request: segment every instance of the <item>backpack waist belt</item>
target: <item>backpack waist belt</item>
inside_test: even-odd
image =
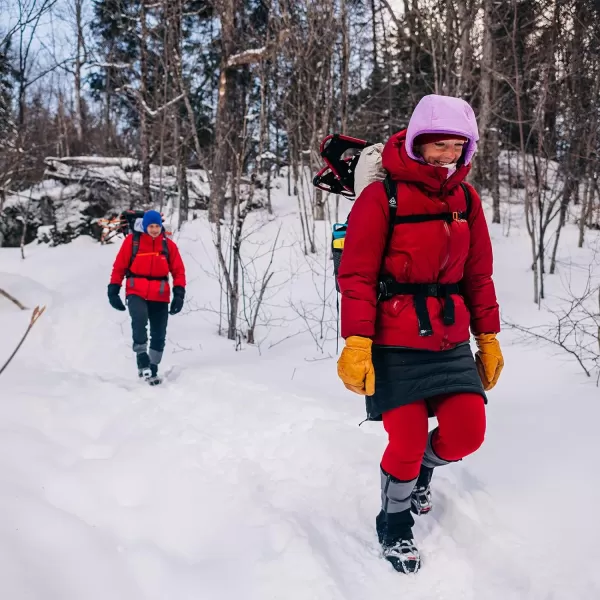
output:
[[[153,276],[141,275],[130,272],[132,271],[127,271],[126,273],[126,277],[129,278],[139,278],[146,279],[150,281],[167,281],[169,280],[168,276]]]
[[[402,283],[389,278],[378,281],[378,300],[387,300],[397,295],[413,295],[420,336],[426,337],[433,335],[432,326],[427,308],[426,297],[444,298],[443,321],[445,325],[453,325],[455,321],[455,306],[451,294],[460,294],[460,288],[458,283],[445,284],[431,283],[420,284],[416,283]]]

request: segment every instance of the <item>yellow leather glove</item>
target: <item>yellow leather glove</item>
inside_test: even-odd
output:
[[[357,394],[370,396],[374,394],[375,390],[375,374],[372,359],[371,351],[372,343],[371,339],[358,336],[351,336],[346,339],[346,344],[337,363],[337,369],[338,375],[343,382],[346,388]]]
[[[475,336],[476,343],[479,350],[475,356],[476,363],[479,375],[485,391],[491,390],[496,384],[504,365],[504,360],[499,343],[496,338],[496,334],[480,334]]]

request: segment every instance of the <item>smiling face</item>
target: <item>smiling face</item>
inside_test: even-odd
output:
[[[466,142],[461,139],[446,139],[448,140],[437,141],[423,144],[415,148],[425,161],[427,163],[434,166],[438,166],[447,167],[456,164],[462,155]]]
[[[147,233],[153,238],[155,238],[160,235],[162,229],[160,225],[156,224],[149,224],[147,228]]]

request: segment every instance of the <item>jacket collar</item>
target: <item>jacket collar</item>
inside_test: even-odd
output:
[[[459,165],[449,178],[447,168],[429,165],[413,159],[408,156],[405,145],[406,137],[406,129],[395,134],[387,141],[382,154],[382,166],[391,176],[393,180],[414,183],[419,185],[429,192],[444,196],[463,182],[471,169],[471,165]]]

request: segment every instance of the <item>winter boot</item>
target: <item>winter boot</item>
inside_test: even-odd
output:
[[[422,464],[419,476],[411,497],[411,511],[417,515],[428,514],[432,508],[430,484],[433,472],[433,469]]]
[[[153,386],[155,385],[159,385],[162,381],[162,380],[158,375],[158,365],[150,363],[150,367],[151,375],[147,380],[149,384]]]
[[[147,352],[141,352],[136,354],[137,365],[138,369],[138,375],[140,378],[149,379],[152,375],[150,361],[149,356]]]
[[[399,513],[386,513],[382,510],[376,518],[376,525],[379,541],[382,547],[384,558],[391,563],[395,570],[404,574],[417,573],[420,568],[420,555],[413,538],[412,529],[413,520],[409,509]]]
[[[384,558],[389,561],[396,570],[403,573],[416,573],[420,567],[420,555],[413,538],[412,529],[414,521],[411,511],[411,496],[417,480],[405,481],[398,480],[381,469],[382,509],[376,519],[376,525],[379,541],[382,547]]]

